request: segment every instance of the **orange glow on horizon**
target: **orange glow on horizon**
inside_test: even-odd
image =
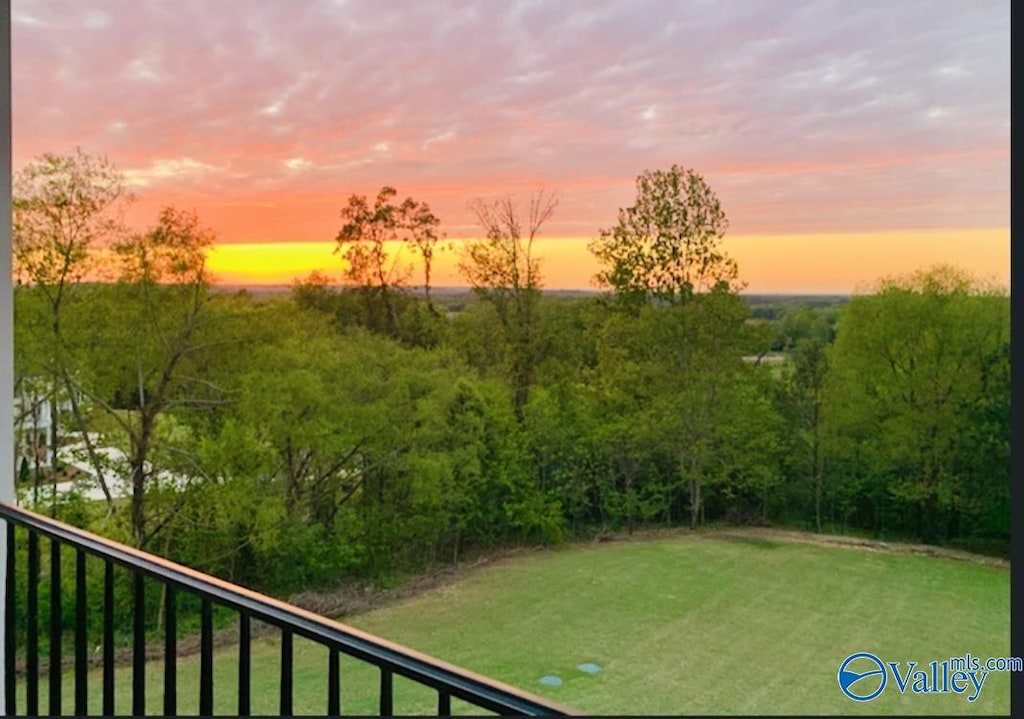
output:
[[[1009,287],[1010,228],[966,229],[918,230],[860,233],[726,236],[722,246],[738,261],[740,278],[746,285],[746,293],[850,294],[884,276],[911,272],[940,263],[956,265],[980,278]],[[317,270],[337,282],[343,282],[344,260],[333,252],[334,242],[218,244],[208,254],[208,266],[218,284],[266,285],[291,284]],[[550,289],[595,289],[593,278],[600,266],[586,248],[591,238],[538,238],[534,252],[540,259],[544,287]],[[432,284],[437,287],[466,285],[457,270],[459,240],[438,247],[432,272]],[[400,249],[400,261],[415,264],[408,284],[422,284],[422,270],[415,255],[401,247],[388,247],[391,257]]]

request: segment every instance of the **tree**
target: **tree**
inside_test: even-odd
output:
[[[379,191],[372,207],[365,196],[352,195],[340,214],[344,223],[336,238],[335,252],[341,254],[348,264],[347,275],[351,281],[362,287],[368,299],[373,295],[378,296],[386,309],[388,333],[393,337],[398,335],[398,314],[391,294],[407,280],[410,268],[389,255],[384,243],[404,240],[423,257],[428,300],[431,265],[436,244],[439,221],[426,203],[407,198],[400,206],[392,202],[398,191],[386,185]]]
[[[763,466],[762,458],[770,464],[773,438],[767,433],[762,447],[753,439],[758,430],[776,422],[748,381],[751,368],[742,359],[748,344],[746,320],[750,309],[738,295],[719,288],[684,305],[640,306],[636,318],[617,312],[607,320],[599,338],[597,380],[594,385],[603,422],[604,445],[621,477],[627,522],[659,516],[668,523],[687,506],[692,527],[702,522],[708,490],[726,484],[735,477],[748,485],[768,486],[775,476]],[[746,416],[756,416],[758,421],[747,421]]]
[[[124,188],[123,177],[105,157],[90,156],[77,147],[73,153],[63,154],[45,153],[16,173],[13,181],[12,234],[14,269],[20,285],[25,282],[45,297],[49,380],[51,427],[51,469],[56,472],[60,419],[58,408],[58,392],[66,396],[109,506],[113,500],[104,478],[103,465],[87,432],[77,394],[72,388],[72,362],[62,321],[68,302],[83,279],[97,272],[96,251],[102,244],[118,241],[125,233],[121,210],[134,198]]]
[[[601,230],[598,238],[590,243],[589,249],[606,268],[595,277],[599,285],[612,288],[620,298],[631,304],[653,299],[670,303],[685,303],[696,293],[706,291],[721,284],[729,285],[737,278],[737,265],[719,246],[729,223],[717,197],[701,176],[693,171],[674,165],[667,171],[646,171],[636,179],[637,194],[636,203],[631,207],[619,210],[618,224],[612,228]]]
[[[94,268],[94,252],[101,244],[122,238],[125,230],[121,215],[124,205],[134,198],[125,190],[122,176],[107,158],[90,156],[78,148],[75,152],[63,155],[46,153],[17,172],[13,180],[12,232],[15,273],[20,280],[41,288],[57,313],[67,292]]]
[[[535,317],[541,282],[539,259],[533,256],[533,245],[544,223],[552,216],[557,205],[557,197],[542,190],[531,194],[525,218],[510,195],[489,201],[478,199],[472,201],[470,206],[484,232],[484,239],[470,242],[466,247],[458,269],[479,297],[494,307],[509,348],[510,372],[516,416],[521,420],[523,407],[527,404],[536,366]]]
[[[823,312],[805,307],[788,310],[781,322],[782,346],[788,353],[789,361],[784,368],[780,389],[785,409],[790,414],[791,438],[789,460],[795,472],[808,480],[814,506],[815,531],[822,532],[822,506],[824,495],[822,416],[828,372],[828,349],[832,341],[832,331]]]
[[[977,487],[1009,483],[1008,466],[1004,465],[996,478],[976,475],[967,448],[975,446],[973,421],[981,407],[978,400],[990,392],[1007,393],[1010,364],[1001,359],[1009,345],[1009,303],[1004,290],[988,287],[954,267],[939,266],[907,276],[882,279],[875,293],[855,296],[840,315],[836,340],[828,359],[832,369],[826,415],[833,452],[849,446],[858,448],[858,473],[869,483],[858,491],[870,501],[871,515],[860,517],[861,524],[873,524],[876,529],[908,528],[926,541],[943,540],[955,535],[964,515],[989,511],[974,502]],[[1005,396],[992,395],[998,404],[1004,404]],[[886,516],[885,506],[898,510]]]
[[[243,426],[254,428],[256,437],[273,456],[277,472],[283,480],[286,510],[306,518],[314,518],[330,530],[334,515],[351,497],[363,480],[356,470],[367,441],[379,431],[376,425],[382,422],[367,412],[359,397],[379,398],[379,389],[371,383],[377,379],[370,370],[373,351],[381,352],[387,340],[379,337],[341,336],[325,330],[325,325],[315,314],[294,312],[293,306],[262,306],[254,316],[253,331],[263,337],[263,342],[239,371],[237,383],[239,399],[234,409]]]
[[[175,454],[172,441],[162,440],[158,429],[161,418],[176,410],[207,407],[220,403],[220,389],[199,376],[196,355],[214,342],[207,333],[208,276],[205,267],[205,251],[214,241],[214,233],[201,225],[196,215],[167,207],[162,211],[155,226],[147,232],[134,235],[113,245],[119,268],[116,300],[101,328],[97,329],[99,351],[106,360],[96,358],[93,365],[105,364],[102,379],[93,383],[93,389],[78,385],[119,426],[128,439],[128,473],[131,489],[131,535],[137,546],[143,547],[168,523],[174,508],[155,518],[146,508],[147,493],[162,474],[153,459],[158,450],[164,449],[164,464],[172,464],[169,455]],[[187,456],[173,464],[189,465]]]
[[[431,211],[425,202],[416,202],[408,197],[401,206],[402,218],[404,227],[407,232],[405,242],[419,254],[422,260],[424,275],[424,290],[428,306],[435,311],[430,295],[432,266],[437,244],[443,238],[438,232],[440,221]]]
[[[724,481],[736,447],[743,443],[736,436],[737,416],[749,411],[756,400],[745,393],[743,375],[750,370],[743,361],[749,308],[739,296],[721,287],[684,305],[645,309],[646,319],[651,325],[645,350],[650,362],[650,411],[655,418],[654,423],[668,451],[675,455],[679,480],[687,488],[691,527],[703,521],[707,489]]]

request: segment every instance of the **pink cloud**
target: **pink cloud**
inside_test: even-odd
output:
[[[179,0],[173,3],[109,2],[93,6],[72,0],[13,0],[14,165],[42,152],[82,148],[107,155],[134,179],[149,205],[180,200],[217,224],[224,239],[330,239],[340,205],[350,193],[369,194],[385,183],[429,202],[455,233],[471,231],[470,197],[546,186],[563,194],[552,235],[592,235],[633,197],[633,179],[640,171],[680,163],[702,172],[723,199],[734,232],[836,231],[909,227],[1005,225],[1009,214],[1009,5],[919,1],[856,4],[843,1],[739,3],[621,0],[609,2],[279,2],[272,0]]]

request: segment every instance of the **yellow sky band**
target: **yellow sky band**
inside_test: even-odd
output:
[[[941,263],[953,264],[981,278],[1009,287],[1010,271],[1010,231],[1008,227],[848,233],[728,236],[722,245],[736,260],[748,293],[850,293],[884,276],[909,272]],[[340,281],[343,265],[331,242],[220,244],[211,249],[207,263],[217,282],[228,284],[289,284],[316,270]],[[544,286],[551,289],[593,289],[592,279],[599,267],[586,248],[590,238],[540,238],[535,246],[537,256],[541,258]],[[457,271],[459,241],[453,242],[454,248],[438,253],[434,266],[432,283],[436,286],[465,285]],[[418,268],[410,280],[411,285],[423,282]]]

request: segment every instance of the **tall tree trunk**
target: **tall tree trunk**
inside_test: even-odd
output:
[[[97,479],[107,504],[107,512],[108,516],[113,513],[113,499],[104,475],[102,465],[91,439],[89,438],[87,428],[70,378],[66,370],[63,375],[65,389],[68,393],[73,415],[84,442],[89,460],[96,472]]]
[[[52,388],[49,402],[51,418],[50,432],[51,436],[50,441],[51,445],[50,452],[51,474],[51,502],[50,511],[51,517],[56,517],[56,487],[59,467],[58,452],[59,447],[58,408],[58,404],[56,392],[56,383]]]
[[[821,533],[822,529],[821,520],[822,486],[822,474],[820,448],[819,413],[819,405],[815,402],[813,416],[814,427],[813,436],[813,459],[812,478],[814,487],[815,505],[815,523],[817,532]]]
[[[134,466],[132,473],[131,522],[132,528],[132,536],[136,547],[141,548],[145,541],[145,508],[144,504],[145,482],[145,474],[141,466]]]
[[[132,499],[131,503],[132,535],[137,547],[143,548],[148,538],[145,529],[145,497],[147,474],[145,466],[147,461],[148,453],[156,418],[150,407],[143,407],[140,411],[140,430],[134,442],[132,461]]]
[[[295,460],[291,437],[287,437],[285,445],[286,478],[286,493],[285,497],[286,507],[286,511],[290,516],[294,511],[298,502],[298,479],[296,475]]]
[[[692,530],[696,528],[702,511],[701,482],[695,477],[691,477],[689,484],[690,488],[691,521],[690,525]]]
[[[635,495],[633,487],[636,475],[636,470],[633,458],[626,453],[623,457],[623,470],[625,482],[625,502],[627,526],[627,530],[629,535],[633,534],[635,524],[634,523]]]

